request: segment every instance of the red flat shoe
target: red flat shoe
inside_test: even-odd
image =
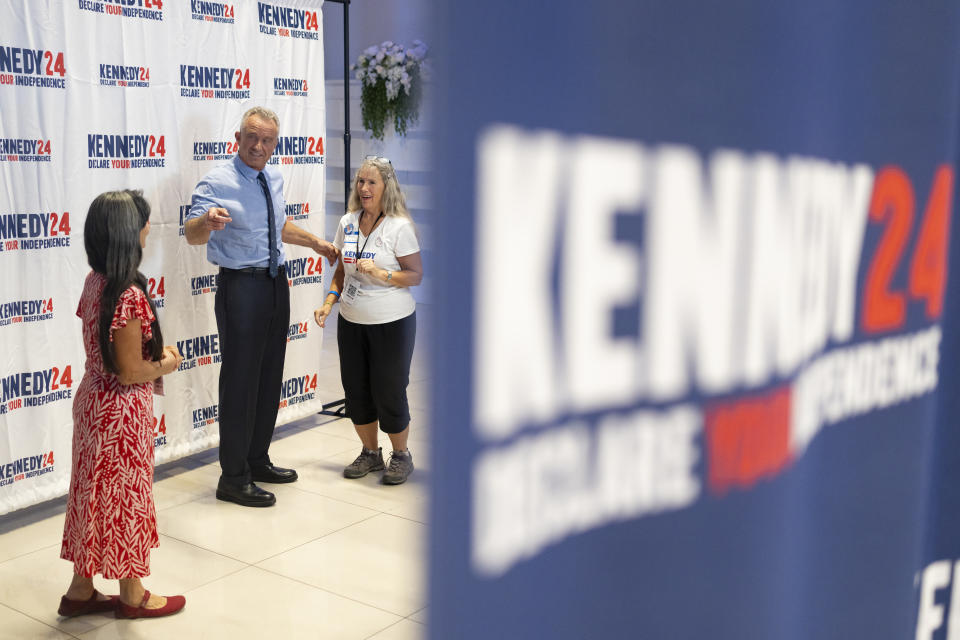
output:
[[[166,604],[162,607],[154,609],[147,609],[146,605],[150,597],[150,592],[145,590],[143,598],[139,607],[130,606],[118,600],[116,612],[116,617],[129,619],[140,618],[162,617],[176,613],[185,607],[185,597],[180,595],[174,596],[168,596]]]
[[[70,617],[94,613],[108,612],[115,610],[119,601],[119,596],[109,596],[109,600],[98,600],[99,592],[95,589],[90,598],[86,600],[75,600],[69,599],[65,596],[62,597],[58,611],[59,616]]]

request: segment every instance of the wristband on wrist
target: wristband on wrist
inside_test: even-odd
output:
[[[387,281],[391,281],[392,279],[393,272],[389,270],[387,270],[386,282]]]
[[[327,295],[333,294],[339,301],[340,296],[340,292],[331,289],[331,290],[328,291]]]

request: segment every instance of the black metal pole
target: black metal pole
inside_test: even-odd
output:
[[[329,0],[343,5],[344,16],[343,25],[344,55],[344,77],[343,81],[344,93],[344,191],[345,197],[344,210],[345,212],[349,201],[350,189],[350,149],[351,145],[350,124],[349,77],[349,8],[350,0]],[[320,414],[342,417],[346,416],[345,399],[340,399],[323,405]]]
[[[343,34],[344,44],[344,132],[343,136],[344,142],[344,188],[345,200],[344,209],[346,212],[349,201],[351,173],[350,152],[351,145],[350,120],[349,77],[349,12],[350,0],[344,0],[344,30]]]

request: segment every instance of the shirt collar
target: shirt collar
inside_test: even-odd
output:
[[[260,172],[250,167],[242,160],[238,154],[234,156],[233,162],[235,167],[240,174],[250,180],[255,180]],[[263,171],[266,172],[266,166]]]

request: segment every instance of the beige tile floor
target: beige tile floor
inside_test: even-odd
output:
[[[55,500],[0,517],[0,640],[54,639],[237,640],[248,638],[413,640],[426,637],[426,578],[427,488],[430,475],[426,413],[429,378],[425,360],[424,313],[418,313],[418,341],[409,391],[412,414],[410,445],[417,469],[406,484],[394,487],[380,485],[374,475],[349,482],[339,475],[360,449],[349,420],[319,415],[277,428],[270,455],[278,465],[296,467],[301,479],[291,485],[267,485],[278,496],[275,508],[251,509],[217,501],[213,492],[219,473],[215,449],[158,467],[154,485],[161,544],[151,555],[151,576],[143,581],[148,588],[160,594],[185,594],[187,609],[173,617],[151,620],[116,620],[111,614],[62,619],[55,612],[73,568],[58,557],[66,499]],[[334,329],[324,335],[322,379],[330,399],[342,398]],[[100,591],[117,594],[116,583],[95,579]],[[385,453],[390,444],[382,437]]]

